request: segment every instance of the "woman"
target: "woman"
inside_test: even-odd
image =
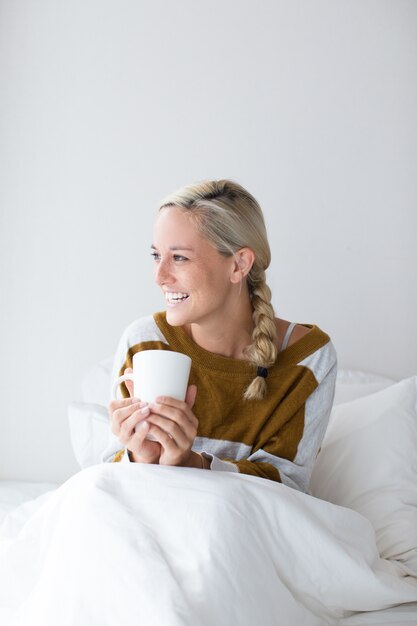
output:
[[[120,623],[125,626],[238,624],[244,626],[260,623],[266,626],[302,624],[306,626],[341,623],[340,617],[417,599],[417,591],[390,562],[379,558],[371,524],[356,512],[283,487],[272,479],[304,491],[327,424],[333,396],[337,357],[327,335],[315,326],[292,325],[274,316],[264,272],[269,263],[269,250],[261,210],[250,194],[231,181],[213,181],[190,186],[169,197],[158,212],[152,249],[156,278],[166,297],[167,311],[135,322],[124,333],[116,356],[114,376],[130,366],[133,353],[151,348],[178,350],[192,357],[191,383],[184,403],[166,397],[148,406],[131,397],[110,403],[110,411],[115,441],[105,460],[122,459],[123,463],[94,465],[76,474],[36,506],[29,520],[19,508],[14,525],[0,539],[0,623],[37,626],[85,624],[91,626]],[[205,468],[219,471],[202,472],[170,467],[158,468],[151,464]],[[262,480],[224,471],[251,474],[273,480]]]
[[[328,336],[316,326],[293,324],[275,317],[265,273],[270,261],[270,252],[262,211],[253,196],[237,183],[227,180],[218,180],[189,185],[172,194],[161,204],[155,226],[152,254],[155,262],[155,279],[165,295],[166,312],[138,320],[128,327],[121,339],[115,361],[114,378],[131,367],[133,354],[144,349],[170,349],[187,354],[193,359],[190,381],[185,403],[168,397],[148,406],[133,396],[131,385],[121,390],[125,398],[110,403],[109,410],[114,437],[102,460],[183,466],[220,471],[240,472],[274,480],[307,492],[312,468],[326,429],[333,400],[336,371],[336,353]],[[147,440],[148,433],[157,441]]]

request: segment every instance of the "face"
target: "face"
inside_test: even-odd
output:
[[[222,256],[199,232],[187,213],[176,207],[168,207],[159,212],[155,225],[152,252],[155,262],[155,280],[164,293],[168,323],[174,326],[190,324],[206,324],[219,323],[230,317],[237,285],[234,281],[235,258]]]

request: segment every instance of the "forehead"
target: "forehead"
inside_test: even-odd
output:
[[[179,245],[181,241],[189,243],[191,242],[210,245],[208,241],[201,235],[195,222],[187,212],[177,207],[168,207],[161,210],[157,216],[154,227],[154,245],[158,247],[158,240],[162,243],[167,243],[176,240],[174,245]]]

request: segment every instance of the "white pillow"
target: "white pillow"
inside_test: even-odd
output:
[[[356,510],[370,520],[374,527],[379,550],[382,557],[399,561],[417,576],[417,376],[404,380],[372,395],[333,407],[328,429],[314,468],[310,485],[311,495]]]
[[[112,363],[113,365],[113,357],[108,357],[100,362],[92,368],[89,371],[83,379],[81,388],[82,398],[84,402],[107,406],[110,400]]]
[[[110,432],[109,420],[107,408],[99,404],[80,402],[72,402],[68,408],[68,413],[71,442],[76,459],[82,469],[101,462],[101,456],[108,444]]]
[[[351,401],[357,398],[372,394],[385,388],[390,385],[395,383],[395,380],[376,374],[359,370],[345,369],[340,369],[337,373],[334,402],[334,405]]]

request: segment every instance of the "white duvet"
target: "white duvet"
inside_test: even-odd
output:
[[[0,528],[0,623],[10,626],[221,626],[262,624],[266,626],[318,626],[343,623],[355,611],[376,611],[395,604],[417,601],[417,580],[401,569],[399,564],[379,558],[371,525],[364,517],[348,509],[328,503],[267,480],[238,474],[134,464],[104,464],[81,471],[58,489],[22,506],[7,516]]]

